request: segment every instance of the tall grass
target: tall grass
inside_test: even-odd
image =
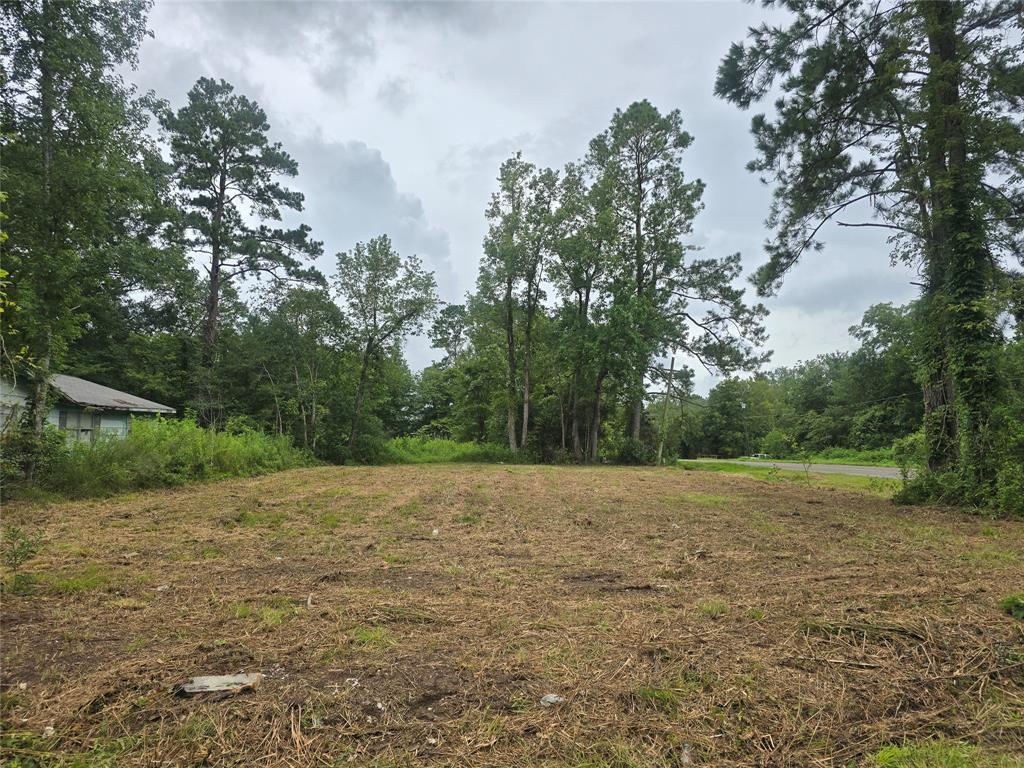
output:
[[[469,462],[493,463],[522,461],[505,446],[491,443],[461,442],[448,439],[432,438],[421,436],[397,437],[382,443],[373,463],[388,464],[405,464]]]
[[[40,488],[73,498],[107,495],[132,490],[172,486],[200,480],[261,474],[312,463],[311,457],[294,447],[286,436],[267,436],[260,432],[247,430],[240,433],[221,432],[203,428],[189,420],[138,419],[133,421],[129,434],[123,439],[105,438],[95,442],[74,444],[52,456],[39,480]]]

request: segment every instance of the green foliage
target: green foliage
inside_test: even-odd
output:
[[[310,464],[309,456],[293,447],[287,438],[244,429],[235,434],[202,428],[189,420],[135,419],[127,437],[102,439],[92,443],[77,443],[67,447],[37,479],[42,488],[72,498],[108,495],[125,491],[178,485],[189,482],[235,476],[253,475]]]
[[[343,304],[355,343],[361,353],[347,444],[347,450],[354,458],[358,456],[357,448],[369,378],[388,355],[397,355],[405,337],[420,331],[424,323],[433,317],[438,303],[434,274],[423,269],[421,262],[415,255],[403,258],[393,249],[389,236],[383,235],[370,240],[367,245],[359,241],[351,251],[338,254],[334,282],[337,295]]]
[[[109,286],[152,289],[150,264],[160,263],[168,251],[156,241],[169,216],[161,183],[166,174],[158,149],[146,134],[149,103],[135,98],[119,72],[135,64],[149,6],[147,0],[129,0],[117,3],[44,3],[36,1],[0,4],[0,105],[0,134],[3,138],[4,236],[4,268],[11,274],[5,297],[19,311],[6,313],[3,324],[4,348],[18,353],[21,371],[34,381],[36,396],[33,431],[41,436],[50,373],[59,370],[70,346],[81,334],[98,297],[109,296]]]
[[[421,435],[395,438],[379,444],[371,462],[366,463],[395,464],[412,464],[457,462],[502,463],[514,463],[521,460],[520,454],[510,451],[507,446],[491,443],[459,442],[449,439],[428,438]]]
[[[2,540],[0,544],[0,560],[6,568],[14,572],[19,571],[24,564],[38,553],[42,545],[41,539],[29,536],[19,527],[12,526],[4,529]]]
[[[1024,465],[1008,460],[998,471],[996,479],[996,486],[994,500],[994,507],[1003,513],[1024,517]]]
[[[773,458],[786,458],[793,454],[796,449],[796,445],[791,436],[777,428],[772,428],[761,440],[760,444],[762,452]]]
[[[628,437],[619,443],[618,449],[615,458],[617,463],[629,465],[646,465],[654,462],[654,449],[647,443],[641,440]]]
[[[1003,598],[1000,602],[1000,607],[1003,612],[1018,620],[1024,620],[1024,593],[1016,593]]]
[[[16,594],[26,592],[32,580],[31,575],[22,572],[22,566],[34,557],[41,550],[43,543],[42,538],[29,536],[19,527],[11,526],[4,529],[2,540],[0,544],[0,561],[10,573],[11,580],[9,585],[4,586]]]
[[[923,431],[917,431],[894,442],[892,450],[892,458],[900,469],[904,480],[908,479],[912,473],[920,471],[925,466],[926,455],[925,437]]]

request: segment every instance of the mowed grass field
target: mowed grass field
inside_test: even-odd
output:
[[[470,465],[323,467],[90,502],[8,507],[4,521],[41,533],[46,547],[24,568],[35,577],[31,592],[2,596],[2,758],[8,765],[147,766],[659,766],[1021,766],[1024,753],[1024,624],[999,610],[1000,599],[1024,588],[1024,522],[989,520],[949,511],[897,507],[877,494],[877,486],[831,488],[826,481],[667,469]],[[180,697],[173,687],[194,675],[260,672],[266,677],[256,690],[231,696]],[[565,699],[548,708],[540,700],[548,693]]]

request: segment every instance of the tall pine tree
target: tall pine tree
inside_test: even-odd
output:
[[[189,92],[187,104],[176,112],[165,109],[160,122],[168,138],[184,215],[185,247],[202,259],[206,276],[206,294],[202,332],[201,377],[197,389],[201,418],[206,422],[215,421],[217,409],[213,399],[212,373],[216,360],[220,302],[225,290],[245,278],[262,276],[323,284],[323,275],[304,261],[322,254],[322,244],[310,238],[308,225],[287,229],[267,224],[280,221],[284,210],[302,211],[303,195],[280,184],[279,177],[296,177],[299,167],[278,142],[270,142],[267,115],[254,101],[236,93],[228,82],[201,77]]]

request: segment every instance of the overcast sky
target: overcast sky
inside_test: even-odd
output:
[[[770,191],[743,167],[753,156],[749,114],[713,97],[715,69],[730,44],[763,20],[782,22],[781,13],[738,1],[659,3],[448,3],[176,2],[157,0],[149,20],[155,37],[144,42],[134,79],[143,90],[152,89],[178,107],[198,76],[222,77],[267,110],[273,136],[299,161],[299,176],[291,185],[307,194],[303,219],[326,246],[320,269],[333,272],[334,253],[386,232],[402,254],[416,253],[435,271],[442,299],[457,301],[474,286],[485,228],[484,212],[500,163],[518,149],[532,162],[557,168],[584,155],[589,140],[606,127],[614,110],[646,97],[662,110],[681,109],[686,129],[696,138],[683,163],[687,176],[706,182],[705,210],[696,220],[694,241],[713,256],[741,251],[747,272],[761,264]],[[778,297],[767,301],[772,365],[791,364],[823,352],[854,347],[846,331],[873,302],[907,302],[915,293],[908,270],[890,266],[886,242],[873,230],[826,229],[826,250],[810,256],[791,274]],[[423,340],[413,340],[406,353],[414,370],[435,356]],[[697,390],[704,393],[715,380],[698,370]]]

